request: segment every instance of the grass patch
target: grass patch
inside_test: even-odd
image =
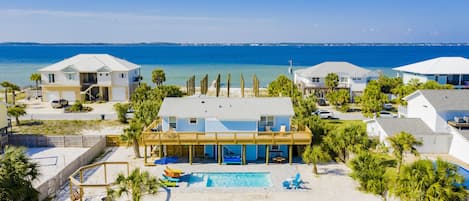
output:
[[[102,127],[109,126],[114,126],[125,125],[117,121],[113,121],[89,120],[23,120],[19,126],[13,126],[13,132],[16,134],[31,134],[54,135],[79,135],[82,129],[98,129]]]
[[[323,121],[327,127],[336,127],[349,125],[356,124],[360,125],[365,126],[365,123],[361,120],[335,120],[325,119]]]

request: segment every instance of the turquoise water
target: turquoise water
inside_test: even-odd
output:
[[[189,185],[200,183],[204,184],[205,187],[268,187],[272,186],[271,178],[270,177],[270,173],[264,172],[201,172],[199,173],[193,173],[189,180]]]
[[[252,75],[257,74],[263,88],[280,74],[287,74],[288,60],[293,59],[294,69],[312,66],[325,61],[347,61],[366,68],[382,70],[385,74],[393,76],[395,75],[391,68],[441,56],[461,56],[469,58],[469,46],[320,46],[300,46],[296,45],[284,46],[190,46],[168,45],[46,45],[40,44],[24,45],[0,44],[0,81],[8,80],[22,86],[33,85],[29,78],[30,74],[41,68],[80,53],[107,53],[140,65],[145,82],[150,82],[151,77],[150,73],[153,68],[163,68],[167,75],[167,84],[185,85],[185,81],[192,75],[196,75],[196,84],[207,72],[212,81],[219,72],[222,76],[222,80],[226,81],[227,74],[231,73],[233,86],[238,88],[240,74],[243,73],[248,87],[252,85]]]
[[[464,188],[468,190],[469,190],[469,170],[466,169],[460,166],[458,166],[458,173],[464,177],[465,179],[464,183],[463,184]]]

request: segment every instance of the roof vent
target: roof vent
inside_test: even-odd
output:
[[[204,102],[206,101],[201,101],[202,104],[206,103]]]
[[[222,108],[222,105],[219,105],[219,108]]]

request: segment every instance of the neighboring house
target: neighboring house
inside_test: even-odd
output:
[[[375,136],[379,136],[380,140],[384,142],[385,138],[401,131],[408,132],[423,140],[424,145],[420,149],[427,153],[445,153],[444,150],[448,143],[448,135],[452,136],[447,153],[469,164],[469,102],[467,99],[469,96],[469,90],[419,90],[403,98],[407,101],[407,106],[399,107],[399,115],[406,118],[391,120],[378,119],[369,121],[367,129],[370,135]]]
[[[0,135],[8,133],[7,132],[7,130],[9,126],[9,123],[6,104],[4,103],[0,103]]]
[[[86,100],[121,101],[127,101],[132,93],[138,85],[141,79],[140,72],[140,66],[119,58],[106,54],[79,54],[72,57],[46,67],[39,70],[41,74],[42,82],[42,93],[44,101],[50,101],[56,99],[65,99],[69,101]]]
[[[325,80],[326,76],[330,73],[336,73],[339,77],[339,83],[338,88],[346,89],[350,91],[352,97],[359,95],[364,91],[368,82],[379,77],[379,73],[375,71],[371,71],[357,66],[353,64],[346,62],[324,62],[317,65],[307,68],[301,69],[294,71],[294,82],[305,95],[311,94],[315,94],[319,97],[324,97],[326,92],[328,88],[325,84]]]
[[[423,83],[428,81],[433,80],[441,84],[449,84],[454,85],[455,88],[469,88],[469,59],[462,57],[441,57],[423,61],[395,68],[392,69],[399,72],[399,76],[403,78],[403,82],[406,84],[412,79],[416,79]]]
[[[292,157],[297,155],[297,150],[293,151],[294,145],[304,145],[311,144],[311,131],[291,131],[291,119],[294,114],[291,98],[237,98],[193,97],[185,97],[183,98],[165,98],[162,104],[158,114],[161,121],[156,121],[145,130],[143,140],[145,145],[164,145],[164,152],[168,155],[181,155],[181,151],[175,151],[178,147],[173,145],[187,145],[182,152],[184,157],[188,150],[193,150],[194,156],[217,160],[221,163],[227,155],[243,156],[245,161],[253,161],[263,158],[268,162],[270,158],[279,156],[291,159]]]

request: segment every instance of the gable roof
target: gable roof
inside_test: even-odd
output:
[[[464,110],[469,111],[469,90],[462,90],[449,89],[445,90],[419,90],[403,98],[407,101],[419,95],[423,95],[429,102],[437,111],[453,111]]]
[[[401,67],[393,68],[393,70],[413,73],[422,74],[469,74],[469,59],[462,57],[440,57],[431,59],[411,64],[402,66]]]
[[[420,118],[377,118],[376,121],[387,134],[389,136],[393,136],[403,131],[409,133],[413,135],[446,135],[446,133],[436,133],[431,130]]]
[[[186,97],[182,98],[170,97],[165,98],[159,110],[158,116],[162,117],[173,116],[183,118],[197,117],[198,118],[216,118],[222,120],[259,120],[261,116],[293,116],[294,114],[292,103],[290,98],[279,97],[245,98],[207,97],[203,96],[201,97]]]
[[[307,68],[296,70],[295,73],[296,75],[308,77],[323,77],[327,76],[327,74],[331,73],[335,73],[339,75],[340,76],[358,76],[360,77],[368,75],[374,72],[357,66],[348,62],[324,62],[308,68]]]
[[[108,54],[79,54],[74,56],[40,69],[38,71],[61,71],[65,69],[71,69],[69,68],[75,69],[79,72],[96,72],[100,69],[104,67],[111,69],[113,71],[127,71],[141,67],[139,65],[135,64]]]

